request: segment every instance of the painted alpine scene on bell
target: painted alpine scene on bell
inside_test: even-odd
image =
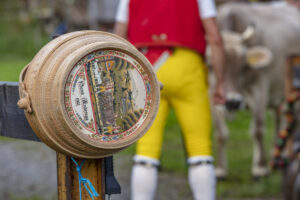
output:
[[[86,134],[96,139],[100,139],[104,141],[116,140],[128,135],[136,130],[143,122],[147,115],[151,101],[151,87],[147,75],[141,67],[131,57],[120,52],[102,50],[104,51],[95,52],[88,55],[75,65],[66,82],[65,97],[65,103],[69,116],[77,127],[85,131]]]

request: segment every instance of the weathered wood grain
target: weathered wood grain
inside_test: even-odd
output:
[[[80,198],[78,177],[78,173],[76,170],[76,166],[73,162],[69,157],[59,153],[57,153],[58,185],[58,200],[79,200]],[[99,197],[95,198],[95,200],[105,200],[104,171],[104,159],[89,159],[85,161],[82,167],[81,173],[84,178],[88,178],[91,182],[98,193]],[[88,193],[82,184],[82,199],[91,199]],[[83,159],[75,159],[79,164],[85,160]]]

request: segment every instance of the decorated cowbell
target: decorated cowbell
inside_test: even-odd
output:
[[[51,41],[40,50],[29,64],[22,71],[20,77],[20,95],[19,106],[25,110],[26,118],[37,136],[45,143],[57,151],[72,156],[84,158],[98,158],[110,155],[124,149],[144,135],[151,125],[157,112],[159,101],[159,85],[150,63],[137,49],[124,39],[112,34],[96,31],[79,31],[63,35]]]

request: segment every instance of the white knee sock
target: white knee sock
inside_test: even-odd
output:
[[[207,161],[211,162],[213,161],[212,157],[208,156],[196,156],[188,159],[188,163],[190,164],[188,171],[188,177],[190,186],[195,200],[214,200],[215,198],[215,193],[216,181],[214,167],[212,164],[207,164]],[[198,163],[203,162],[200,164]]]
[[[157,184],[157,177],[158,171],[156,166],[160,165],[159,164],[159,161],[155,159],[150,158],[141,156],[135,156],[133,160],[137,163],[143,163],[143,165],[139,164],[134,165],[132,170],[131,183],[131,194],[132,200],[153,200],[154,198],[155,193]]]

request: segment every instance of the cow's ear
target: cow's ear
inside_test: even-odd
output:
[[[247,51],[246,56],[246,60],[249,66],[254,69],[260,69],[266,67],[271,63],[273,59],[273,55],[271,51],[267,47],[261,46],[254,46],[256,47],[249,48]]]

